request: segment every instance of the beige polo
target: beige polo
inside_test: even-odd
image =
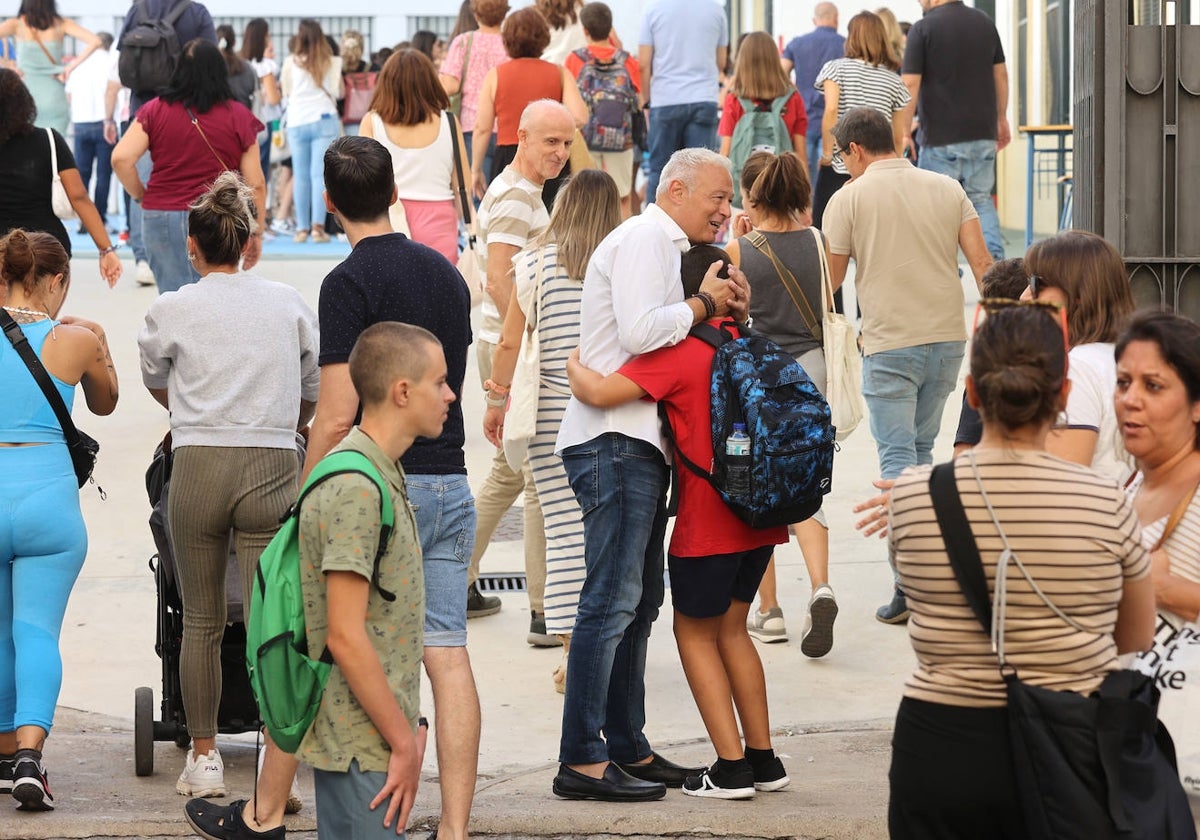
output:
[[[947,176],[915,168],[906,159],[883,159],[870,164],[862,176],[848,183],[831,198],[823,216],[823,229],[833,254],[852,256],[856,262],[855,289],[863,314],[861,331],[865,355],[944,341],[965,341],[966,335],[963,312],[964,300],[957,259],[960,226],[978,215],[958,182]]]

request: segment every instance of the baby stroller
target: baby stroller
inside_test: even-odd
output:
[[[169,433],[156,449],[146,475],[146,489],[153,508],[149,522],[158,553],[150,559],[149,566],[155,577],[157,597],[156,650],[162,665],[161,720],[154,720],[153,688],[145,686],[135,689],[134,743],[136,776],[152,775],[154,767],[154,742],[173,740],[180,749],[186,749],[190,742],[183,706],[179,670],[183,628],[183,607],[177,583],[167,517],[167,506],[172,460]],[[227,622],[221,645],[222,694],[217,717],[219,734],[235,734],[258,730],[260,726],[257,707],[249,681],[245,658],[246,637],[241,579],[231,541],[226,580]]]

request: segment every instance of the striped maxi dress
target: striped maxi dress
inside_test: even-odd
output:
[[[514,260],[514,281],[518,304],[526,316],[528,327],[538,325],[541,380],[535,434],[528,448],[531,468],[544,518],[546,541],[546,579],[544,605],[547,633],[566,634],[573,632],[579,597],[585,575],[582,515],[560,457],[554,453],[557,435],[570,395],[565,361],[579,344],[582,282],[569,277],[557,257],[557,245],[552,243],[520,253]],[[541,293],[538,297],[539,258],[542,278]]]

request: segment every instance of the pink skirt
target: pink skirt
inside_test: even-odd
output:
[[[444,256],[453,264],[457,264],[458,254],[458,219],[455,199],[432,201],[401,199],[412,239],[436,250]]]

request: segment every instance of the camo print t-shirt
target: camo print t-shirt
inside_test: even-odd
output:
[[[366,617],[367,631],[398,704],[414,731],[420,713],[419,673],[423,651],[424,593],[422,558],[415,520],[407,498],[403,471],[363,432],[356,426],[333,451],[354,450],[365,454],[387,483],[395,513],[394,529],[380,567],[379,587],[396,595],[394,602],[386,602],[375,585],[370,586]],[[324,651],[328,628],[326,573],[347,570],[370,580],[381,527],[378,489],[373,480],[355,473],[330,477],[307,497],[300,514],[300,558],[309,651],[316,658]],[[364,772],[386,772],[391,750],[356,699],[335,662],[316,718],[300,747],[299,757],[313,768],[344,773],[355,759]]]

